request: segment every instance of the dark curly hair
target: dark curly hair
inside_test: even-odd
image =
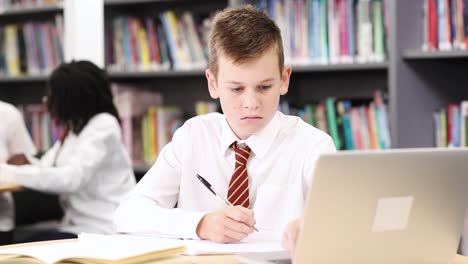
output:
[[[52,117],[57,119],[59,123],[66,126],[76,134],[79,134],[84,127],[93,116],[100,113],[108,113],[114,116],[119,120],[118,112],[113,102],[113,98],[110,87],[110,82],[106,72],[91,62],[87,61],[73,61],[69,63],[63,63],[53,71],[48,81],[48,94],[47,107]]]

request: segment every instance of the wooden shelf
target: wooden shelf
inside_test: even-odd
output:
[[[112,79],[124,79],[143,78],[176,77],[204,76],[204,70],[198,69],[200,70],[173,70],[163,71],[141,72],[127,72],[109,71],[109,77]]]
[[[304,73],[314,72],[341,71],[363,71],[388,70],[388,62],[381,62],[379,63],[353,63],[345,64],[347,63],[335,64],[326,64],[324,65],[318,64],[302,66],[292,66],[293,72]]]
[[[106,6],[113,6],[124,5],[143,4],[151,3],[164,2],[183,2],[183,0],[131,0],[133,1],[123,0],[104,0],[105,7]],[[184,0],[184,1],[188,1],[186,0]]]
[[[0,13],[0,17],[27,15],[37,14],[44,13],[49,13],[62,12],[64,7],[60,4],[57,5],[37,6],[33,6],[17,8],[12,8],[12,9],[1,12]]]
[[[403,53],[403,58],[406,60],[425,60],[446,59],[464,59],[468,58],[468,51],[466,50],[443,51],[431,51],[431,52],[419,50],[408,50]]]
[[[5,83],[12,82],[16,83],[25,82],[46,82],[48,78],[48,75],[25,75],[21,76],[0,76],[0,83]]]
[[[356,63],[352,64],[341,64],[313,65],[297,66],[293,66],[293,72],[296,73],[331,72],[338,71],[373,71],[388,70],[388,65],[387,61],[382,63],[364,63],[360,64]],[[112,79],[124,79],[153,78],[176,77],[191,77],[195,76],[204,77],[204,70],[199,69],[197,70],[171,70],[163,71],[141,72],[129,72],[109,71],[109,77]]]

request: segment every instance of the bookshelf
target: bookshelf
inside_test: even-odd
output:
[[[15,104],[35,104],[41,102],[42,96],[47,93],[45,88],[48,75],[44,71],[33,74],[29,74],[24,72],[14,75],[8,74],[1,70],[0,79],[0,100]],[[50,195],[25,189],[20,192],[13,193],[16,215],[15,220],[17,225],[25,225],[44,220],[59,219],[63,214],[56,195]],[[0,11],[0,28],[3,30],[6,25],[13,24],[22,24],[30,22],[39,23],[50,22],[55,21],[55,17],[63,13],[63,6],[61,1],[57,1],[57,4],[53,4],[41,6],[16,6]],[[3,56],[5,47],[2,43],[2,54]],[[2,31],[2,42],[4,39],[4,31]],[[40,208],[36,207],[39,202],[41,204]],[[7,1],[2,1],[2,6]],[[2,68],[4,67],[2,61]]]
[[[425,52],[421,51],[422,33],[421,13],[424,0],[407,1],[403,0],[385,0],[388,15],[387,50],[387,60],[381,62],[359,63],[294,65],[289,94],[284,99],[297,104],[302,104],[312,101],[318,101],[330,96],[349,99],[370,98],[374,90],[382,90],[388,97],[392,146],[398,148],[434,146],[432,111],[453,101],[459,101],[468,98],[468,89],[464,89],[463,84],[468,80],[468,76],[463,71],[468,55],[468,51],[443,51]],[[141,71],[109,68],[109,76],[113,82],[147,87],[162,93],[165,104],[180,105],[189,117],[194,114],[193,102],[199,100],[210,100],[207,90],[203,69],[176,70],[153,70]],[[104,0],[104,20],[107,27],[117,16],[154,17],[167,10],[184,11],[207,15],[222,8],[256,1],[228,0]],[[44,91],[45,75],[34,76],[0,77],[0,99],[17,103],[38,101]],[[0,15],[0,21],[24,15],[35,14],[46,16],[60,12],[64,9],[60,6],[56,6],[10,11]],[[147,167],[138,167],[134,169],[139,173],[145,171]],[[105,35],[105,46],[109,40]]]
[[[388,94],[389,64],[386,60],[382,62],[311,64],[292,65],[293,73],[289,93],[282,99],[298,105],[302,105],[312,102],[316,102],[331,96],[341,99],[351,99],[372,98],[374,90],[382,90]],[[164,104],[182,106],[187,118],[194,115],[194,102],[201,100],[210,100],[203,69],[185,70],[179,70],[139,71],[134,69],[128,70],[117,70],[112,67],[108,70],[110,77],[114,82],[134,85],[139,87],[144,86],[156,90],[162,94],[164,99]],[[174,1],[140,0],[136,1],[106,0],[104,4],[104,15],[106,28],[115,27],[112,23],[116,17],[124,16],[137,17],[154,16],[169,9],[178,12],[189,11],[195,14],[202,13],[206,15],[227,6],[234,6],[249,2],[253,3],[256,1],[225,1],[205,0],[201,1],[183,0]],[[143,166],[136,166],[134,172],[140,173],[146,171],[147,167]],[[109,36],[114,37],[116,33],[106,34],[105,46],[109,48]],[[105,59],[109,64],[109,53]]]
[[[63,7],[62,4],[58,3],[57,4],[53,4],[41,6],[33,6],[15,7],[7,10],[1,11],[0,10],[0,15],[2,18],[17,17],[28,15],[37,15],[52,14],[59,13],[63,11]]]
[[[135,0],[131,1],[125,0],[105,0],[104,3],[107,6],[129,5],[138,4],[143,4],[152,3],[159,2],[157,3],[168,2],[175,2],[180,1],[178,2],[183,2],[184,0]],[[185,1],[185,2],[189,2],[186,0]]]
[[[420,14],[424,4],[424,0],[409,1],[399,0],[390,2],[390,10],[391,40],[390,47],[389,86],[392,133],[392,138],[397,147],[434,147],[434,121],[432,115],[434,111],[445,107],[450,103],[457,103],[468,98],[468,91],[465,87],[468,79],[465,69],[467,65],[468,52],[459,50],[447,51],[436,51],[426,52],[422,51],[423,35],[423,26]]]
[[[45,93],[45,85],[47,78],[47,70],[38,66],[41,62],[36,61],[34,73],[29,72],[32,67],[28,55],[20,55],[35,52],[39,53],[44,52],[43,48],[45,44],[44,39],[40,44],[37,39],[34,45],[34,49],[27,45],[22,49],[18,49],[19,55],[18,64],[20,64],[21,72],[17,73],[10,73],[10,69],[6,70],[8,63],[2,64],[2,72],[0,75],[0,99],[15,104],[40,103],[42,97]],[[39,30],[40,34],[49,30],[56,30],[44,25],[45,22],[50,23],[54,27],[57,20],[57,16],[63,14],[63,5],[61,0],[57,0],[56,2],[42,5],[22,4],[17,4],[10,6],[5,6],[8,1],[3,1],[0,10],[0,25],[2,28],[2,34],[7,34],[3,31],[6,25],[17,25],[16,29],[17,31],[15,39],[17,43],[22,39],[25,43],[27,42],[26,35],[31,39]],[[53,39],[59,37],[56,35],[50,35],[50,41],[46,44],[51,45],[51,51],[56,47]],[[54,68],[54,65],[44,62],[44,67]],[[58,60],[56,53],[51,56]],[[26,33],[26,23],[30,32]],[[2,43],[3,50],[6,44]],[[4,57],[6,51],[2,50]],[[4,37],[1,41],[6,41]],[[27,72],[24,71],[27,66]],[[44,56],[42,54],[36,56]]]
[[[200,77],[204,76],[204,69],[200,69],[198,70],[171,70],[151,71],[145,72],[139,71],[132,72],[126,71],[109,71],[109,77],[113,80],[117,81],[123,79],[138,79],[143,78],[149,79],[154,78],[177,77],[182,77],[180,78],[189,77]]]
[[[46,75],[25,75],[21,76],[0,76],[0,84],[3,83],[45,83],[47,79],[48,76]]]
[[[339,72],[350,71],[354,72],[357,71],[383,71],[388,69],[388,63],[384,62],[380,63],[360,63],[338,64],[330,64],[322,65],[322,64],[298,66],[292,66],[293,72],[296,73],[305,73],[324,72],[335,71]],[[179,77],[192,77],[196,76],[200,77],[204,77],[205,71],[204,69],[197,69],[193,70],[172,70],[150,71],[133,71],[135,72],[127,71],[109,71],[109,76],[112,80],[127,79],[150,78]]]
[[[404,52],[403,57],[406,60],[432,60],[459,59],[467,59],[468,57],[468,51],[464,50],[442,51],[429,51],[431,52],[426,51],[416,50],[408,50]]]
[[[293,72],[298,73],[310,73],[317,72],[350,71],[376,71],[387,70],[388,66],[388,62],[381,62],[379,63],[352,63],[330,64],[316,64],[301,66],[292,66]]]

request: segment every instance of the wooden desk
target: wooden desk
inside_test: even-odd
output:
[[[23,189],[23,187],[19,185],[10,185],[0,184],[0,193],[3,192],[14,192],[19,191]]]

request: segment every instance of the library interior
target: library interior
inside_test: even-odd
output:
[[[124,263],[284,263],[339,262],[468,263],[468,176],[463,175],[468,169],[468,76],[468,0],[0,0],[0,263]],[[244,231],[219,238],[207,224],[220,222],[220,214]],[[276,48],[275,61],[281,52],[280,75],[257,82],[261,76],[269,77],[269,51]],[[250,116],[236,124],[231,120],[243,111],[268,117]],[[269,114],[266,103],[270,98],[277,108]],[[233,78],[222,84],[223,75]],[[254,130],[245,137],[238,133]],[[259,119],[269,121],[263,127]]]

